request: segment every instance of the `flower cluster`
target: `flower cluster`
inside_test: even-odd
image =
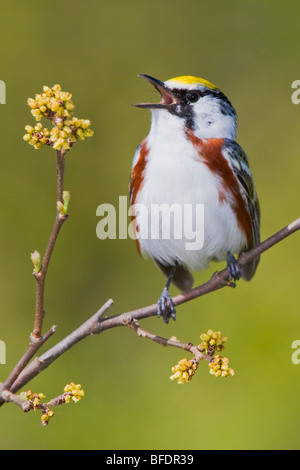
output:
[[[76,403],[77,402],[85,395],[85,393],[82,389],[80,384],[75,384],[74,382],[70,382],[72,383],[66,385],[64,389],[64,393],[63,395],[65,399],[65,402],[68,403],[72,400]]]
[[[32,115],[34,116],[37,121],[41,120],[43,116],[52,119],[54,115],[67,119],[66,118],[70,117],[75,107],[72,101],[72,97],[71,93],[61,91],[60,85],[56,84],[52,89],[47,86],[43,86],[43,93],[34,95],[36,99],[28,98],[27,102],[31,110]]]
[[[231,368],[229,368],[229,359],[226,357],[221,357],[220,355],[216,355],[209,364],[210,372],[210,374],[215,375],[215,377],[224,377],[233,376],[235,371]]]
[[[222,336],[221,332],[214,331],[210,329],[209,328],[208,332],[200,335],[200,339],[203,341],[199,344],[198,349],[202,352],[206,351],[205,352],[212,355],[215,351],[216,350],[219,352],[223,350],[225,347],[224,345],[228,338]]]
[[[82,390],[81,385],[72,382],[64,387],[64,393],[54,398],[47,403],[41,403],[41,399],[46,397],[41,393],[34,393],[30,390],[20,393],[20,399],[24,401],[23,411],[27,412],[31,410],[42,410],[42,415],[41,420],[43,426],[47,426],[49,422],[50,418],[54,417],[54,411],[50,408],[57,406],[68,403],[72,400],[76,403],[84,396],[84,390]]]
[[[49,408],[45,408],[41,418],[42,424],[44,427],[48,425],[49,421],[50,418],[53,417],[54,413],[54,411]]]
[[[188,344],[190,352],[194,352],[195,356],[191,360],[183,359],[178,362],[179,363],[172,368],[173,375],[169,378],[172,380],[177,380],[179,384],[190,382],[196,371],[200,360],[207,360],[209,364],[210,374],[214,375],[217,377],[226,377],[234,375],[234,370],[229,367],[229,360],[227,357],[223,357],[215,353],[222,351],[225,347],[225,342],[229,339],[221,334],[221,332],[209,329],[207,332],[200,335],[202,341],[199,345],[194,346],[190,343]]]
[[[20,393],[20,397],[22,401],[23,400],[29,402],[32,407],[32,409],[37,410],[39,407],[41,399],[45,398],[45,395],[42,393],[34,393],[30,390],[23,392]]]
[[[43,406],[42,423],[43,426],[47,426],[50,418],[53,417],[54,413],[50,406],[58,406],[65,403],[69,403],[72,399],[76,403],[84,396],[84,392],[82,389],[80,384],[76,384],[72,382],[64,387],[64,394],[60,395],[52,400],[47,404]]]
[[[26,141],[36,149],[40,149],[44,145],[52,146],[56,150],[68,151],[77,140],[82,140],[93,135],[93,131],[89,128],[91,124],[89,120],[83,119],[79,119],[73,116],[73,111],[75,107],[71,99],[72,95],[68,92],[61,91],[60,85],[55,85],[52,89],[46,86],[43,87],[44,92],[40,94],[36,94],[35,99],[29,98],[27,102],[36,121],[39,121],[44,117],[50,120],[54,125],[53,129],[44,128],[40,122],[33,127],[29,125],[25,126],[26,133],[23,138]]]
[[[173,367],[172,368],[173,375],[169,378],[172,380],[177,380],[179,384],[183,384],[191,381],[193,376],[194,376],[195,372],[198,368],[198,359],[195,357],[190,360],[188,360],[185,358],[179,361],[178,364]]]

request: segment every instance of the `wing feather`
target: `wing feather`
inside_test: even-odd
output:
[[[256,246],[260,243],[260,208],[252,174],[249,167],[248,159],[243,149],[234,141],[226,138],[223,151],[230,164],[239,183],[241,192],[246,202],[251,217],[252,225],[252,243],[247,248],[248,250]],[[243,279],[250,280],[253,276],[259,262],[259,257],[257,257],[248,265],[243,268]]]

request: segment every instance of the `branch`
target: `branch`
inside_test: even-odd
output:
[[[191,343],[183,343],[175,338],[167,339],[163,337],[153,334],[142,328],[137,320],[132,318],[128,317],[128,321],[127,326],[134,330],[140,338],[146,338],[159,344],[163,346],[169,346],[178,348],[194,354],[194,356],[200,360],[204,359],[208,359],[208,356],[200,352],[198,348]],[[209,360],[211,357],[209,355]]]
[[[73,116],[74,105],[71,100],[72,96],[69,92],[62,92],[60,85],[56,85],[51,89],[44,85],[42,94],[36,94],[35,99],[30,98],[26,101],[31,109],[31,113],[38,122],[34,127],[27,125],[25,127],[26,133],[22,138],[36,149],[41,149],[44,145],[53,147],[56,151],[57,190],[56,205],[56,217],[42,262],[40,253],[36,251],[30,255],[34,268],[33,274],[36,280],[36,299],[33,331],[30,336],[30,343],[28,349],[15,366],[9,376],[4,383],[0,383],[0,406],[6,401],[3,397],[3,392],[9,392],[11,387],[40,348],[55,332],[54,326],[42,337],[42,330],[45,313],[44,306],[45,279],[59,232],[64,222],[68,217],[67,211],[70,198],[70,193],[64,190],[65,155],[73,146],[75,142],[92,136],[93,132],[90,128],[90,121],[85,119],[79,119]],[[53,129],[44,128],[40,120],[44,117],[48,119],[53,123]]]
[[[66,403],[70,403],[71,401],[78,402],[85,394],[81,387],[81,384],[76,384],[72,382],[64,387],[64,393],[61,394],[55,397],[45,404],[40,401],[46,396],[42,393],[34,393],[30,390],[23,392],[18,396],[7,390],[1,391],[1,397],[6,403],[10,402],[20,407],[24,413],[34,410],[34,411],[41,410],[42,414],[41,418],[43,426],[47,426],[50,419],[54,414],[52,407],[59,406]]]
[[[55,325],[42,337],[36,339],[31,336],[30,344],[28,349],[16,365],[7,379],[2,386],[0,384],[0,394],[2,390],[9,390],[12,385],[15,381],[21,372],[30,361],[45,342],[54,334],[56,330]]]
[[[10,402],[13,403],[18,406],[25,412],[26,412],[30,410],[30,408],[27,403],[18,396],[5,389],[6,390],[3,390],[1,394],[1,398],[6,402]]]
[[[172,298],[174,305],[179,305],[224,287],[228,286],[230,287],[235,286],[235,284],[228,282],[228,272],[226,267],[224,270],[214,273],[209,281],[191,290],[180,294]],[[300,229],[300,217],[290,224],[261,243],[256,247],[244,253],[242,253],[238,260],[241,267],[246,265],[255,258]],[[119,326],[123,323],[125,318],[129,316],[137,320],[156,315],[157,311],[157,304],[153,304],[146,307],[134,310],[103,320],[99,326],[99,333],[105,329]]]
[[[113,301],[110,299],[90,318],[78,328],[69,335],[46,352],[41,356],[36,358],[26,367],[22,371],[10,389],[14,393],[24,386],[26,384],[33,378],[49,366],[53,362],[64,353],[80,341],[88,336],[98,333],[99,325],[102,317],[112,305]],[[1,397],[0,399],[0,406],[1,404]]]
[[[44,302],[45,280],[48,268],[55,244],[61,228],[64,222],[68,218],[68,214],[61,213],[58,208],[52,232],[47,245],[41,268],[39,272],[35,271],[33,273],[36,280],[36,302],[34,323],[34,327],[32,335],[33,338],[40,338],[45,314],[44,307]],[[65,162],[65,152],[62,150],[56,150],[57,168],[57,202],[63,203],[63,186]]]
[[[65,352],[71,348],[80,341],[92,334],[99,334],[108,329],[122,326],[126,326],[130,323],[133,328],[143,336],[160,344],[178,347],[189,351],[190,343],[179,343],[156,336],[141,330],[133,320],[138,320],[156,315],[158,305],[154,304],[110,317],[102,317],[112,305],[113,300],[108,300],[100,309],[99,311],[73,332],[42,355],[27,365],[11,387],[11,392],[16,392],[51,364]],[[214,273],[209,281],[187,292],[178,295],[172,298],[174,305],[179,305],[209,293],[217,290],[226,286],[233,286],[228,281],[228,272],[226,267],[224,270]],[[258,256],[300,229],[300,218],[299,218],[266,240],[256,247],[243,254],[239,257],[239,262],[242,267]]]

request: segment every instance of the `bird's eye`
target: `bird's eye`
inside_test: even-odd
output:
[[[186,94],[186,98],[189,103],[194,103],[198,101],[200,97],[200,95],[196,92],[189,92],[187,93]]]

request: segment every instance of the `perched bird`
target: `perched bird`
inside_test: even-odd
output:
[[[162,315],[167,324],[170,317],[175,320],[175,310],[169,291],[171,281],[182,291],[189,290],[193,284],[193,278],[189,271],[206,269],[211,261],[227,261],[229,279],[237,280],[241,277],[249,281],[254,275],[259,261],[258,257],[242,268],[234,256],[259,244],[260,240],[260,212],[258,199],[246,154],[236,141],[236,112],[229,100],[215,85],[201,78],[190,76],[183,76],[171,79],[164,82],[150,76],[140,74],[157,89],[161,96],[160,103],[141,103],[134,106],[151,110],[152,114],[151,128],[149,134],[138,147],[134,155],[130,183],[130,198],[132,207],[145,207],[148,211],[133,210],[133,220],[136,216],[136,238],[139,252],[152,258],[168,279],[157,305],[158,316]],[[185,235],[181,237],[175,236],[176,227],[171,227],[168,237],[162,237],[161,233],[170,219],[165,220],[161,217],[151,221],[151,208],[163,205],[185,208],[187,204],[193,205],[202,204],[204,208],[203,229],[204,239],[202,248],[191,250],[186,248],[189,241]],[[195,222],[195,212],[191,221]]]

